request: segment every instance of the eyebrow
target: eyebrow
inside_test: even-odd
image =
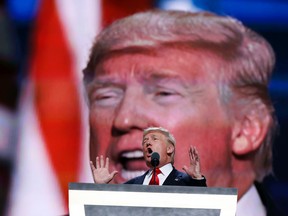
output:
[[[184,86],[187,86],[187,84],[183,78],[178,74],[174,74],[168,71],[166,71],[161,69],[158,71],[154,70],[150,70],[140,71],[139,80],[140,80],[145,83],[155,84],[159,84],[170,83],[180,84]]]
[[[178,74],[174,74],[170,71],[161,69],[157,70],[153,69],[146,69],[138,70],[136,69],[137,72],[133,72],[137,78],[136,79],[143,82],[148,83],[154,83],[163,82],[163,83],[167,81],[172,82],[185,83],[183,78]],[[117,74],[117,78],[114,77],[109,75],[109,72],[107,75],[99,76],[94,78],[93,82],[93,86],[97,85],[101,86],[105,85],[118,85],[123,82],[124,82],[125,78],[121,76],[123,75],[121,74]]]
[[[120,81],[119,83],[119,79],[116,79],[112,77],[108,76],[100,76],[102,77],[97,77],[88,85],[90,90],[92,87],[92,89],[104,87],[111,87],[111,86],[123,88],[124,87],[124,83]]]
[[[169,71],[170,70],[160,69],[158,70],[154,69],[146,69],[142,71],[139,71],[140,76],[145,79],[153,80],[166,79],[181,79],[179,75]]]

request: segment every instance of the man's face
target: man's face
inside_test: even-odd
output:
[[[157,152],[160,156],[159,163],[158,167],[161,167],[166,164],[171,162],[171,155],[173,151],[174,148],[172,144],[168,142],[168,141],[165,135],[158,131],[151,131],[143,137],[143,144],[142,142],[144,159],[146,162],[147,166],[152,167],[151,162],[151,157],[153,152]]]
[[[190,164],[188,150],[191,144],[196,147],[200,155],[202,171],[206,178],[209,186],[227,186],[229,180],[231,165],[231,150],[230,146],[231,124],[220,101],[216,84],[219,67],[216,60],[211,60],[211,55],[206,57],[198,52],[193,53],[174,49],[162,49],[151,54],[135,53],[128,53],[106,58],[97,66],[94,80],[88,91],[90,106],[89,120],[90,124],[90,159],[94,162],[97,155],[103,155],[110,158],[110,168],[119,172],[114,179],[114,183],[121,183],[144,172],[147,168],[142,151],[142,143],[143,129],[153,126],[166,128],[174,135],[176,143],[175,167],[179,169]]]

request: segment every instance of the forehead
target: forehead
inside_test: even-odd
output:
[[[157,80],[166,78],[185,81],[187,79],[196,81],[206,79],[216,74],[219,61],[215,55],[208,52],[188,50],[172,48],[161,48],[158,50],[154,50],[142,52],[124,52],[112,53],[106,56],[96,67],[96,79],[100,77],[110,77],[111,79],[115,78],[123,80],[133,79],[144,80]]]
[[[147,133],[144,137],[145,138],[157,136],[155,137],[165,137],[165,136],[162,132],[158,131],[151,131]]]

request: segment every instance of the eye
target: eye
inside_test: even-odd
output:
[[[156,96],[162,96],[162,97],[174,95],[174,93],[170,91],[158,91],[160,92],[156,92]]]
[[[124,92],[121,88],[111,87],[106,87],[104,88],[99,88],[94,90],[90,97],[90,103],[99,106],[107,107],[110,106],[114,106],[116,105],[122,100]]]
[[[173,103],[176,99],[180,97],[180,94],[176,91],[172,89],[164,89],[160,88],[162,89],[157,89],[154,94],[154,100],[160,104],[162,104]]]

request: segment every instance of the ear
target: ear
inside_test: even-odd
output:
[[[260,147],[268,131],[269,126],[271,119],[267,112],[264,113],[266,114],[260,112],[261,114],[257,113],[257,110],[254,110],[243,116],[242,120],[237,120],[236,124],[234,126],[232,133],[232,150],[234,154],[238,155],[242,155],[250,153],[254,151]]]
[[[174,148],[175,148],[172,144],[168,144],[167,147],[167,154],[172,154],[174,152]]]

